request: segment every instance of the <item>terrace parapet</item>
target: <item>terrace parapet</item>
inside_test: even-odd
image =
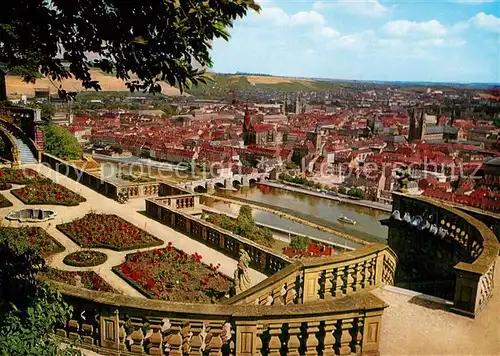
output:
[[[161,355],[232,355],[236,356],[277,355],[285,353],[289,355],[358,355],[378,353],[383,309],[388,305],[367,291],[326,302],[320,301],[303,304],[280,306],[208,304],[201,308],[199,304],[177,303],[140,299],[114,294],[83,290],[76,287],[54,282],[66,300],[74,309],[74,319],[69,320],[67,324],[56,329],[56,335],[64,339],[80,340],[84,348],[109,355],[133,355],[138,354]]]
[[[493,290],[493,276],[496,260],[499,253],[499,244],[495,235],[485,224],[474,217],[456,208],[430,198],[412,196],[397,193],[393,195],[393,212],[391,218],[405,224],[410,228],[423,233],[427,231],[439,238],[452,240],[464,248],[470,256],[472,262],[465,261],[459,263],[454,267],[456,276],[455,285],[454,303],[453,310],[458,313],[474,317],[482,310],[492,296]]]

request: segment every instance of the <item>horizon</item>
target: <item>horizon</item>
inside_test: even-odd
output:
[[[377,0],[256,0],[262,7],[260,14],[251,11],[244,19],[234,21],[234,27],[229,30],[231,37],[229,41],[215,40],[211,52],[213,59],[213,71],[221,73],[267,73],[273,76],[331,79],[336,78],[352,78],[339,80],[476,84],[491,84],[496,85],[500,83],[500,5],[499,0],[448,0],[436,2]]]

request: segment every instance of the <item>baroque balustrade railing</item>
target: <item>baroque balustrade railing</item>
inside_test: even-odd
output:
[[[403,222],[416,232],[420,232],[424,236],[434,236],[441,239],[447,239],[456,243],[467,252],[470,257],[469,261],[460,262],[455,267],[456,278],[453,310],[457,312],[474,318],[484,307],[491,297],[493,290],[493,278],[495,263],[499,253],[499,244],[495,235],[484,223],[466,213],[443,202],[437,201],[430,198],[410,196],[396,193],[393,197],[393,211],[391,219]]]
[[[56,335],[62,338],[72,340],[82,347],[109,355],[132,355],[136,354],[181,356],[192,355],[276,356],[281,355],[355,355],[378,353],[383,309],[388,306],[369,292],[358,293],[327,301],[316,301],[306,304],[271,306],[213,304],[205,305],[147,300],[112,294],[85,290],[55,282],[56,287],[61,291],[65,299],[74,309],[73,318],[56,329]]]

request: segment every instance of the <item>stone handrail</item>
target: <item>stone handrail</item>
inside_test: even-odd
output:
[[[9,143],[9,147],[11,152],[12,160],[13,163],[18,163],[20,160],[19,154],[19,150],[18,150],[15,142],[12,137],[10,132],[4,128],[5,127],[0,126],[0,135],[3,138],[7,139]]]
[[[232,355],[236,356],[287,355],[355,355],[378,353],[383,309],[387,307],[385,303],[370,293],[360,293],[329,301],[320,301],[303,305],[271,306],[175,303],[143,299],[86,290],[64,284],[53,282],[68,303],[74,308],[73,317],[66,325],[60,325],[55,332],[61,338],[77,341],[77,345],[99,353],[115,355],[125,354],[174,355]]]
[[[278,305],[301,304],[341,297],[365,290],[369,290],[382,284],[393,284],[397,259],[393,251],[387,245],[374,244],[354,251],[342,253],[335,256],[311,258],[296,261],[253,287],[225,301],[226,304],[240,305]]]
[[[416,229],[427,230],[440,238],[449,239],[459,244],[470,256],[472,262],[467,261],[458,263],[455,267],[456,278],[453,310],[464,315],[475,317],[486,304],[492,295],[493,289],[493,275],[496,261],[499,251],[499,244],[494,234],[484,223],[460,210],[430,198],[410,196],[396,193],[393,197],[394,202],[392,217],[407,223]],[[423,219],[419,225],[418,221],[417,216]]]

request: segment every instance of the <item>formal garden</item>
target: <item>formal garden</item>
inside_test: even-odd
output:
[[[163,241],[160,240],[134,225],[115,215],[105,214],[89,213],[82,218],[63,224],[57,225],[57,228],[80,246],[86,248],[107,248],[118,251],[122,251],[163,245]]]
[[[100,265],[107,261],[107,255],[103,252],[92,250],[81,250],[71,253],[64,257],[63,262],[67,265],[78,267],[90,267]]]
[[[0,169],[0,182],[10,183],[15,184],[23,185],[40,182],[49,182],[51,180],[38,174],[35,170],[31,169],[24,169],[8,168],[4,167]]]
[[[76,206],[86,201],[85,198],[63,186],[52,182],[35,182],[27,185],[19,189],[12,190],[11,193],[25,204],[30,205],[53,205]]]
[[[104,292],[117,293],[109,284],[96,273],[93,271],[65,271],[49,267],[47,267],[39,274],[45,278],[56,281],[97,291]]]
[[[16,241],[26,243],[26,245],[36,249],[44,258],[57,253],[62,252],[66,249],[42,228],[40,227],[2,227],[0,230],[0,242],[8,238]]]
[[[196,253],[191,255],[176,249],[169,243],[166,248],[128,254],[124,263],[112,269],[116,273],[149,298],[180,302],[191,302],[208,303],[213,302],[228,294],[233,286],[232,280],[219,272],[219,265],[207,265],[202,262],[202,256]]]
[[[0,208],[4,208],[13,206],[13,203],[4,196],[5,195],[0,194]]]

